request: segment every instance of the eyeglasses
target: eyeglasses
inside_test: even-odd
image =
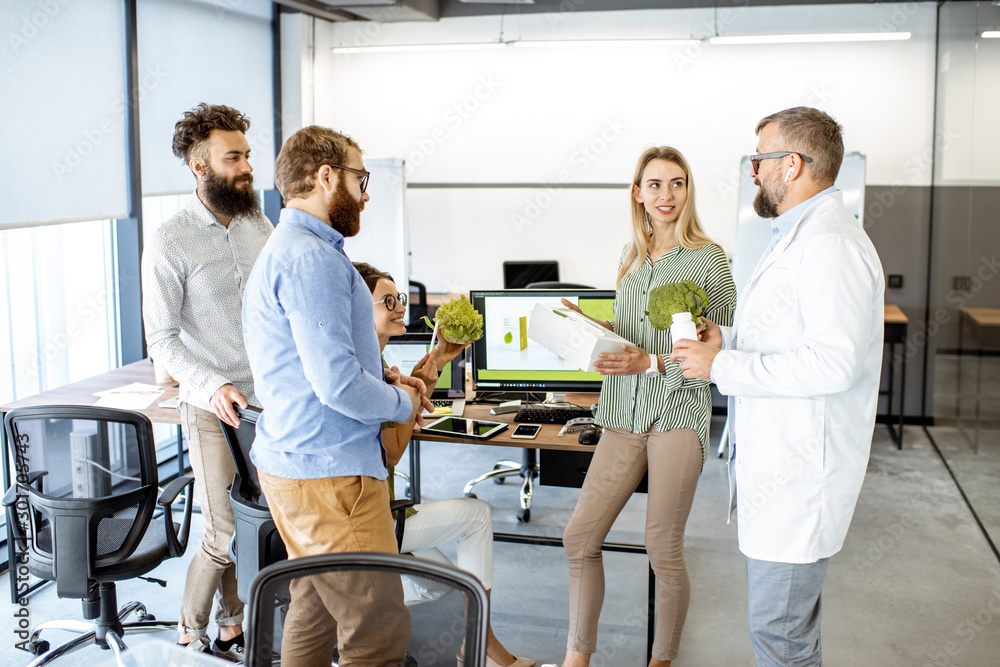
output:
[[[363,194],[366,190],[370,176],[370,172],[364,170],[360,170],[339,165],[327,165],[333,168],[341,169],[361,176],[361,182],[360,189]]]
[[[799,156],[804,161],[808,163],[813,161],[811,158],[801,153],[794,151],[782,151],[762,154],[752,155],[749,156],[752,168],[751,174],[757,174],[758,172],[760,160],[771,159],[784,157],[788,155],[795,154]]]
[[[407,304],[407,295],[400,293],[394,296],[390,294],[378,301],[374,301],[373,304],[383,304],[388,311],[392,312],[395,310],[397,302],[405,308]]]

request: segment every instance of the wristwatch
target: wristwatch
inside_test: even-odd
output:
[[[644,371],[645,373],[651,375],[656,374],[656,375],[660,374],[658,363],[658,356],[654,354],[650,354],[650,367]]]

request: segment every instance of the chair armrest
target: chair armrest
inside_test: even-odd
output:
[[[414,506],[413,499],[401,499],[390,502],[390,510],[395,512],[395,533],[397,544],[397,548],[401,547],[405,530],[406,509]]]
[[[175,528],[172,516],[172,505],[182,490],[192,485],[195,479],[191,476],[181,476],[172,481],[161,493],[157,502],[163,507],[166,536],[170,557],[179,557],[185,552],[190,532],[193,504],[193,493],[188,493],[185,498],[184,515],[179,531]]]
[[[33,471],[26,473],[27,480],[25,484],[21,484],[15,483],[10,486],[5,493],[2,500],[2,504],[6,507],[12,507],[16,502],[18,493],[17,492],[19,486],[34,486],[36,481],[48,474],[48,471]]]
[[[26,474],[27,480],[25,484],[14,483],[8,488],[3,497],[2,503],[5,508],[6,519],[10,532],[10,537],[18,544],[20,551],[26,551],[28,547],[27,536],[17,516],[18,512],[16,506],[20,494],[19,489],[33,486],[49,472],[42,469],[42,471],[31,471]],[[41,485],[37,483],[37,489],[41,491]]]

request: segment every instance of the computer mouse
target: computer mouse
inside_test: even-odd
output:
[[[588,426],[581,431],[578,437],[578,443],[586,445],[596,445],[600,439],[602,433],[600,428],[593,426]]]

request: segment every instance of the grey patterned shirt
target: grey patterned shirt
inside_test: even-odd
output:
[[[242,297],[251,269],[274,227],[261,212],[233,218],[227,228],[222,226],[195,193],[187,205],[158,228],[151,243],[145,248],[142,259],[143,320],[150,357],[160,361],[180,384],[180,400],[210,411],[209,398],[223,385],[230,383],[246,395],[251,404],[259,405],[254,392],[252,374],[245,349],[242,327]]]

